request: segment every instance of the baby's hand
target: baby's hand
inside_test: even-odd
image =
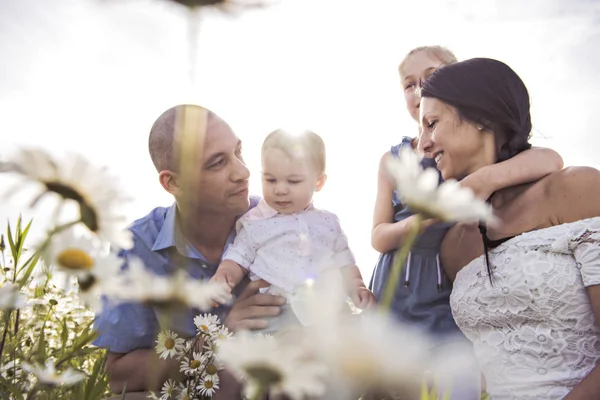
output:
[[[374,294],[370,290],[365,287],[359,287],[356,291],[354,296],[353,301],[356,307],[362,310],[365,310],[374,307],[376,303],[376,299]]]
[[[208,281],[211,283],[216,283],[222,285],[226,294],[224,297],[213,298],[212,301],[214,307],[227,303],[231,300],[232,296],[231,292],[234,286],[232,286],[230,281],[229,283],[225,276],[221,275],[215,275]]]

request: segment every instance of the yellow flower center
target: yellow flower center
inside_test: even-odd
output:
[[[202,331],[207,332],[209,331],[209,329],[207,325],[201,325],[201,327],[200,327]]]
[[[212,389],[214,385],[212,381],[208,380],[204,381],[204,387],[207,389]]]
[[[175,345],[175,340],[171,338],[167,338],[165,341],[164,345],[166,349],[173,349]]]
[[[201,363],[199,360],[194,359],[189,365],[191,369],[195,369],[199,367],[200,367]]]
[[[89,270],[94,266],[94,261],[92,257],[86,252],[80,249],[74,248],[68,248],[63,251],[58,255],[57,260],[58,264],[62,267],[66,269],[73,270]]]
[[[215,375],[217,373],[217,369],[215,365],[211,364],[212,365],[208,365],[206,369],[206,373],[210,375]]]

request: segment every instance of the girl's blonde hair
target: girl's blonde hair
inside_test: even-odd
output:
[[[452,64],[458,61],[457,58],[453,52],[446,48],[441,46],[436,45],[434,46],[423,46],[417,47],[411,50],[405,57],[400,64],[398,68],[400,74],[403,75],[403,69],[408,59],[413,55],[423,51],[440,61],[443,65],[447,65]]]

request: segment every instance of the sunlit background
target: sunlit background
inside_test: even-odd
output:
[[[246,159],[252,174],[251,191],[260,194],[260,144],[267,133],[280,126],[309,127],[324,137],[328,150],[328,183],[314,203],[338,214],[364,274],[369,278],[378,254],[369,246],[378,161],[382,153],[405,135],[413,135],[417,127],[405,111],[397,71],[397,65],[412,47],[439,43],[452,49],[460,59],[481,56],[497,58],[509,64],[523,78],[531,93],[535,145],[553,148],[561,153],[567,165],[600,166],[597,155],[600,142],[596,117],[600,109],[600,79],[596,71],[600,55],[600,1],[590,0],[435,0],[416,2],[393,0],[282,0],[264,9],[241,11],[236,15],[226,15],[215,10],[206,10],[193,20],[183,7],[164,0],[0,0],[0,158],[21,145],[41,146],[59,154],[68,151],[82,152],[93,162],[108,166],[120,179],[134,200],[126,210],[130,220],[143,216],[155,206],[171,204],[172,200],[160,187],[146,147],[150,125],[164,109],[181,102],[198,102],[223,116],[244,142]],[[20,214],[43,221],[45,209],[33,213],[3,199],[0,203],[0,226]],[[195,82],[190,85],[190,47],[196,53]],[[190,40],[190,21],[199,29],[196,46]],[[8,188],[6,177],[0,177],[0,188]]]

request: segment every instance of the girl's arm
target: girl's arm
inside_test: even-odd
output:
[[[472,189],[477,197],[486,200],[496,191],[508,187],[532,182],[542,178],[563,168],[563,159],[558,153],[551,149],[545,148],[531,148],[505,161],[487,166],[480,169],[463,179],[461,184]]]
[[[387,163],[392,154],[388,152],[381,157],[379,166],[378,177],[377,197],[376,197],[371,238],[372,247],[380,253],[384,253],[398,248],[402,243],[411,229],[414,218],[413,216],[398,222],[394,222],[394,208],[392,202],[394,187],[392,182],[387,172]]]

